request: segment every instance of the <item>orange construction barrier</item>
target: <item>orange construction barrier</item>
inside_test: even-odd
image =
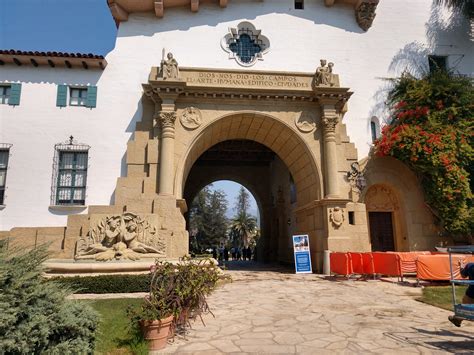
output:
[[[352,270],[350,261],[348,253],[336,252],[331,252],[330,255],[330,268],[332,273],[335,273],[341,275],[348,275],[352,274]]]
[[[392,254],[396,254],[400,257],[401,267],[402,274],[412,273],[416,273],[417,272],[416,265],[416,261],[419,255],[431,255],[431,252],[427,251],[416,251],[412,252],[386,252]]]
[[[376,252],[372,252],[375,273],[384,275],[389,276],[402,276],[400,257],[399,255],[392,253]]]
[[[351,267],[352,273],[357,274],[365,274],[364,270],[363,259],[362,253],[353,252],[349,252],[348,254],[349,256],[349,260],[351,264]]]
[[[375,274],[374,262],[373,261],[373,256],[371,252],[366,252],[364,253],[360,253],[362,254],[363,268],[363,273],[366,274]]]
[[[450,274],[449,255],[445,254],[440,254],[436,255],[420,255],[416,261],[417,269],[417,278],[421,280],[450,280]],[[469,256],[458,254],[460,255],[452,255],[452,260],[453,274],[456,279],[461,279],[460,272],[459,261],[463,259],[465,263],[470,262],[474,262],[474,256],[467,257]]]

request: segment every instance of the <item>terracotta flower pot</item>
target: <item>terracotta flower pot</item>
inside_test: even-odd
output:
[[[170,328],[174,318],[172,315],[168,317],[160,320],[148,321],[142,321],[141,325],[143,333],[145,339],[149,341],[149,350],[158,350],[162,349],[166,346],[167,342],[170,332]]]

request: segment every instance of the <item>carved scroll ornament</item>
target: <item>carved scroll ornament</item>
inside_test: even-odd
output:
[[[165,242],[156,234],[156,228],[152,226],[145,220],[139,216],[132,213],[125,213],[122,215],[116,215],[105,218],[97,223],[97,225],[88,232],[86,236],[79,239],[76,248],[76,259],[93,259],[99,261],[107,261],[115,259],[121,259],[138,260],[145,255],[149,257],[165,257]]]
[[[338,115],[326,115],[322,117],[322,122],[326,131],[334,132],[339,118]]]
[[[174,128],[174,126],[176,118],[176,112],[174,111],[161,111],[159,114],[159,119],[160,123],[163,128],[169,127]]]

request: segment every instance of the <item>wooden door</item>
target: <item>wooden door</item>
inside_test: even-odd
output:
[[[394,238],[393,226],[392,221],[392,212],[369,212],[369,221],[371,241],[372,247],[372,251],[395,251]]]

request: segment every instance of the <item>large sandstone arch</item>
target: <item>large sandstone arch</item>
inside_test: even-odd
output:
[[[187,177],[193,165],[202,153],[214,145],[227,140],[242,139],[255,141],[264,145],[276,153],[286,165],[294,178],[298,197],[298,205],[302,205],[321,198],[322,180],[318,171],[315,158],[307,145],[295,130],[285,123],[270,115],[256,112],[250,112],[246,111],[224,116],[210,123],[194,138],[185,155],[178,165],[175,189],[176,193],[182,195]]]

